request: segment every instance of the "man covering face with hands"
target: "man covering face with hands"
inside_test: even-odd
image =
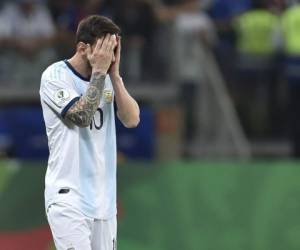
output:
[[[116,234],[117,229],[116,214],[116,144],[114,102],[117,107],[117,115],[126,128],[136,127],[139,122],[139,106],[126,89],[119,72],[121,45],[120,29],[110,19],[97,15],[87,17],[80,22],[76,35],[76,52],[72,58],[54,63],[44,71],[41,80],[40,94],[47,134],[50,153],[45,181],[45,203],[48,220],[57,250],[111,250],[116,249]]]

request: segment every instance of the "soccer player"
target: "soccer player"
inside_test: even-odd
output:
[[[139,106],[126,90],[119,72],[121,44],[119,27],[107,18],[95,15],[85,18],[80,22],[76,35],[76,52],[71,59],[57,62],[48,67],[42,75],[40,90],[41,101],[48,139],[50,153],[45,181],[45,203],[47,216],[57,250],[116,250],[116,145],[114,101],[117,107],[117,114],[122,123],[129,128],[138,126],[139,120]]]

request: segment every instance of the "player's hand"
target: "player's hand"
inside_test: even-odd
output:
[[[114,55],[113,61],[109,70],[109,73],[111,78],[115,78],[120,77],[119,68],[120,70],[120,66],[121,48],[121,37],[119,36],[117,36],[117,47],[115,52]]]
[[[105,37],[98,39],[96,44],[94,50],[92,50],[91,45],[88,44],[87,51],[87,58],[92,66],[93,72],[99,72],[103,74],[107,74],[107,72],[111,64],[112,63],[114,50],[117,44],[116,37],[115,35],[107,34]]]

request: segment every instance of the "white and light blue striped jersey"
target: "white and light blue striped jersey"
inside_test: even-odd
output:
[[[46,208],[50,205],[57,202],[66,203],[78,209],[84,214],[93,218],[102,219],[108,219],[116,215],[116,145],[115,122],[114,107],[113,102],[114,94],[112,84],[108,75],[105,81],[105,86],[99,107],[97,110],[89,127],[85,128],[81,128],[73,124],[64,117],[69,108],[85,93],[89,84],[89,80],[80,75],[72,66],[69,62],[65,60],[53,64],[46,69],[42,75],[41,81],[40,94],[47,135],[50,154],[48,161],[48,166],[45,179],[45,198]]]

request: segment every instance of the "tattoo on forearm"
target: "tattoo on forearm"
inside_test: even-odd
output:
[[[98,72],[92,74],[90,83],[88,88],[86,92],[69,110],[66,115],[66,118],[73,122],[76,125],[80,127],[85,127],[89,126],[92,119],[98,107],[102,96],[105,83],[105,75]]]

